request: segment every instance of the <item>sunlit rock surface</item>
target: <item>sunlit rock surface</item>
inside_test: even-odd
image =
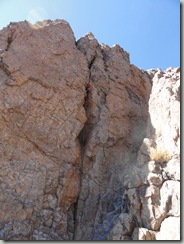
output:
[[[180,151],[180,130],[179,126],[180,116],[180,68],[168,68],[165,72],[159,69],[144,71],[129,63],[129,54],[118,45],[111,47],[98,43],[92,33],[87,34],[76,42],[73,32],[68,23],[62,20],[40,22],[33,26],[27,22],[13,23],[0,31],[0,219],[0,239],[5,240],[152,240],[168,240],[165,230],[174,225],[170,238],[179,240],[180,202]],[[150,155],[152,149],[158,150],[165,149],[170,158],[165,162],[157,160]],[[92,84],[90,92],[86,94],[86,88],[88,83]]]

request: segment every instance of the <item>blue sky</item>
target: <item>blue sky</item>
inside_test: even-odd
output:
[[[92,0],[5,0],[0,0],[0,29],[8,25],[10,21],[28,20],[32,22],[45,19],[64,19],[69,22],[73,30],[77,40],[88,32],[92,32],[97,39],[99,43],[104,43],[109,45],[118,44],[130,54],[130,62],[143,69],[157,68],[159,67],[163,70],[171,66],[176,67],[180,66],[180,0]]]

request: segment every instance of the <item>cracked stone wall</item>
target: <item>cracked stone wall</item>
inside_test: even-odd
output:
[[[142,71],[129,62],[129,54],[118,45],[111,47],[99,43],[90,32],[76,42],[73,32],[67,22],[62,20],[55,21],[45,21],[32,25],[27,22],[12,23],[0,31],[0,239],[9,240],[103,240],[148,239],[163,238],[169,215],[177,224],[179,214],[177,209],[179,192],[174,193],[175,184],[179,185],[179,129],[178,125],[179,113],[179,70],[170,69],[165,73],[158,70]],[[149,150],[153,145],[166,146],[172,157],[166,167],[150,160],[149,155]],[[154,96],[159,93],[162,89],[162,96],[158,96],[159,106],[163,110],[157,110],[157,101]],[[160,124],[167,121],[169,114],[170,121],[164,132]],[[92,87],[91,93],[86,94],[85,90],[89,81]],[[155,215],[156,205],[160,205],[161,215]],[[169,101],[168,114],[164,113],[165,106]],[[165,90],[169,92],[164,99]],[[167,192],[166,197],[161,196]]]
[[[146,135],[138,152],[136,163],[133,165],[131,173],[127,176],[124,185],[126,189],[123,194],[124,199],[129,199],[125,201],[124,208],[119,216],[108,237],[111,240],[180,240],[180,69],[170,67],[164,72],[159,69],[146,71],[151,75],[153,81],[153,85],[149,101],[149,114],[146,132]],[[152,158],[150,152],[154,150],[156,156]]]
[[[84,56],[76,47],[73,33],[69,25],[65,21],[47,22],[43,28],[37,29],[25,22],[21,22],[3,29],[0,35],[1,58],[0,81],[0,184],[0,209],[1,239],[51,239],[68,239],[67,228],[67,211],[71,204],[76,201],[80,188],[81,149],[77,138],[87,118],[83,105],[85,93],[84,85],[88,82],[89,72]]]
[[[148,112],[148,103],[151,87],[151,83],[148,75],[132,65],[130,65],[129,56],[120,46],[116,45],[111,48],[106,45],[99,45],[97,41],[90,32],[86,36],[77,41],[77,47],[85,54],[90,70],[90,81],[92,85],[92,92],[88,95],[86,103],[88,121],[81,134],[81,138],[87,135],[87,139],[84,139],[83,166],[83,173],[81,177],[81,188],[78,201],[76,230],[75,235],[75,240],[105,240],[116,219],[121,212],[122,202],[122,195],[124,191],[124,186],[125,176],[131,169],[136,160],[138,150],[144,137]]]

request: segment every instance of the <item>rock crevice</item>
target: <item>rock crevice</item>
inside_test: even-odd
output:
[[[159,69],[144,71],[131,64],[129,58],[129,54],[118,45],[112,47],[98,43],[92,33],[87,34],[76,42],[73,32],[67,22],[62,20],[45,21],[32,25],[25,21],[12,24],[0,31],[0,176],[0,239],[9,240],[145,240],[179,239],[179,202],[180,170],[179,153],[180,132],[179,125],[180,69],[169,68],[164,72]],[[169,235],[164,234],[168,224],[171,225],[172,220],[175,225]],[[164,153],[169,155],[166,161],[160,161]],[[89,82],[92,90],[86,94],[86,87]],[[160,158],[152,155],[152,151],[159,153]]]

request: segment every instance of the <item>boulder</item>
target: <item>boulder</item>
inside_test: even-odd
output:
[[[160,230],[156,235],[156,240],[168,240],[172,241],[177,240],[181,240],[180,227],[180,218],[176,217],[169,217],[165,219],[164,220],[161,224],[161,226]]]

